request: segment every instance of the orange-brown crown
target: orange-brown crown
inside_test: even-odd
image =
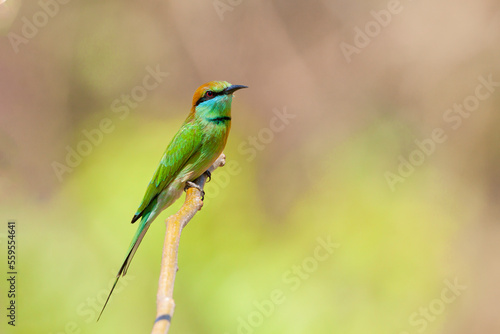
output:
[[[194,93],[192,105],[195,107],[200,99],[201,98],[205,96],[206,92],[211,91],[217,94],[221,92],[225,89],[231,86],[231,84],[225,81],[212,81],[207,83],[206,83],[199,87]]]

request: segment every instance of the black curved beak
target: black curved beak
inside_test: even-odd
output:
[[[241,85],[232,85],[224,89],[223,93],[226,94],[231,94],[240,89],[244,88],[248,88],[247,86]]]

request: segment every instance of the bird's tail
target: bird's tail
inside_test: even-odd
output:
[[[120,277],[126,275],[128,268],[135,253],[138,247],[145,235],[150,225],[157,216],[151,211],[143,215],[143,216],[136,232],[133,238],[128,250],[127,255],[123,263],[118,272],[114,283],[97,320],[98,322],[100,318]]]

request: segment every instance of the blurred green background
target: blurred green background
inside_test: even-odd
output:
[[[228,165],[216,171],[206,189],[206,204],[182,233],[175,293],[176,308],[170,333],[386,333],[500,333],[500,270],[497,259],[500,252],[499,200],[500,192],[500,93],[500,2],[492,0],[466,1],[236,1],[39,1],[0,0],[0,241],[1,333],[149,333],[153,323],[165,218],[180,207],[182,200],[164,212],[150,229],[125,278],[121,281],[99,323],[95,321],[137,226],[129,224],[164,149],[188,113],[195,88],[210,80],[222,80],[250,86],[234,98],[232,130],[226,150]],[[15,329],[7,324],[7,220],[17,221],[17,316]]]

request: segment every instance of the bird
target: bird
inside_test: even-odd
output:
[[[159,214],[177,200],[187,186],[200,188],[193,181],[207,171],[220,155],[225,147],[231,126],[231,108],[233,93],[240,89],[249,87],[242,85],[233,85],[225,81],[212,81],[202,85],[195,91],[190,112],[186,119],[167,147],[152,178],[149,183],[142,201],[132,219],[132,224],[140,219],[140,223],[129,247],[123,263],[118,272],[114,283],[97,320],[99,320],[120,277],[125,276],[132,260],[149,227]]]

